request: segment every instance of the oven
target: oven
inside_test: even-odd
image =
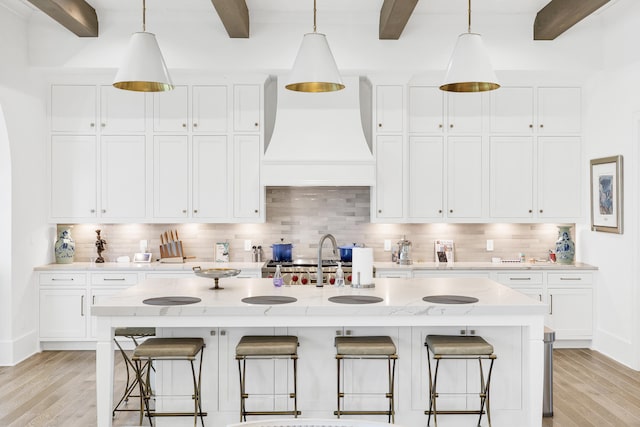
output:
[[[276,265],[280,265],[285,285],[316,285],[317,281],[317,261],[309,259],[299,259],[292,262],[276,262],[272,260],[268,261],[262,268],[262,278],[272,278],[276,270]],[[335,284],[335,273],[337,269],[338,261],[334,260],[322,260],[323,282],[326,286]],[[344,273],[345,285],[351,285],[352,262],[342,263],[342,268]]]

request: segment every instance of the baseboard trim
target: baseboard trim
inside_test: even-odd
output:
[[[596,330],[594,337],[593,349],[621,363],[634,370],[640,370],[640,364],[633,357],[634,352],[632,342],[602,330]]]
[[[37,334],[35,330],[13,340],[6,340],[0,341],[0,366],[14,366],[33,355],[39,352]]]

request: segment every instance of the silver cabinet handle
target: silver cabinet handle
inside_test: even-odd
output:
[[[84,295],[82,295],[81,298],[81,316],[84,316]]]
[[[95,295],[93,295],[92,298],[92,305],[95,305]]]
[[[580,277],[560,277],[560,280],[563,281],[580,281],[583,279]]]
[[[542,294],[538,294],[539,296],[539,301],[542,302]]]
[[[60,278],[62,279],[55,278],[50,279],[53,281],[72,281],[75,279],[73,278]]]
[[[531,277],[510,277],[509,280],[512,281],[527,281],[531,280]]]
[[[125,278],[103,278],[103,281],[124,281],[127,279]]]
[[[553,294],[550,294],[550,310],[549,314],[552,315],[553,313]]]

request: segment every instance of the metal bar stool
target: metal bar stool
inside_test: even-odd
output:
[[[238,363],[240,387],[240,421],[246,421],[247,415],[293,415],[295,418],[302,413],[297,410],[297,349],[299,345],[297,336],[243,336],[236,346],[236,359]],[[293,362],[293,393],[289,393],[289,397],[293,399],[294,406],[294,410],[270,411],[246,411],[246,400],[249,396],[246,390],[246,361],[249,359],[274,359],[276,358],[290,358]]]
[[[395,365],[398,357],[396,353],[396,347],[392,339],[387,336],[372,336],[346,337],[343,336],[335,338],[336,355],[337,365],[337,411],[333,412],[339,419],[341,415],[388,415],[388,422],[395,422],[394,388],[395,372]],[[341,365],[343,365],[345,359],[378,359],[387,360],[388,380],[388,392],[385,393],[385,397],[389,399],[389,405],[388,410],[382,411],[346,411],[341,409],[341,400],[346,395],[341,389]]]
[[[139,345],[137,340],[147,337],[155,336],[155,328],[133,327],[126,328],[117,328],[114,333],[114,342],[120,351],[125,363],[126,373],[126,381],[124,390],[122,396],[118,402],[114,407],[113,412],[113,417],[120,411],[139,411],[139,408],[131,409],[121,409],[120,407],[123,403],[126,406],[130,397],[141,397],[132,394],[139,384],[135,372],[135,367],[128,355],[121,345],[117,338],[122,337],[131,339],[136,347]],[[143,368],[143,376],[148,366],[144,364]]]
[[[152,426],[152,417],[167,416],[194,416],[194,427],[196,427],[199,415],[203,427],[204,423],[203,416],[208,415],[202,411],[201,398],[201,375],[203,354],[205,345],[203,338],[149,338],[134,349],[132,360],[134,364],[141,397],[140,419],[141,426],[145,411]],[[173,361],[182,360],[190,362],[193,384],[194,412],[159,412],[151,410],[149,402],[152,396],[152,391],[150,385],[150,372],[153,368],[153,360],[160,360]],[[196,378],[194,362],[200,353],[198,373]],[[143,377],[145,364],[147,364],[146,377]]]
[[[490,380],[494,362],[497,357],[494,353],[493,346],[479,336],[459,336],[437,335],[427,335],[424,346],[433,353],[433,357],[436,362],[435,371],[432,375],[431,359],[427,353],[429,380],[429,409],[424,413],[428,415],[427,426],[430,426],[431,415],[433,415],[434,422],[437,427],[437,414],[479,414],[477,426],[479,427],[486,407],[486,411],[489,427],[491,427],[490,404]],[[437,410],[436,401],[438,395],[436,387],[440,361],[445,359],[468,360],[478,360],[480,377],[480,410]],[[488,372],[485,379],[482,360],[490,360]]]

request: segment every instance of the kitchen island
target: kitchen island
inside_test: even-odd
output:
[[[203,406],[208,415],[205,420],[208,425],[221,426],[238,420],[239,403],[237,369],[233,355],[236,343],[245,334],[291,334],[299,336],[299,407],[303,417],[332,417],[335,403],[335,366],[333,338],[336,334],[369,335],[391,335],[398,349],[396,422],[407,427],[426,423],[426,351],[423,345],[425,335],[433,333],[477,333],[493,344],[498,357],[492,381],[492,419],[494,425],[540,426],[542,413],[543,335],[546,306],[490,279],[466,278],[376,279],[374,289],[298,286],[274,288],[270,279],[224,279],[219,282],[224,290],[210,290],[212,280],[194,277],[178,279],[148,279],[92,306],[92,315],[98,319],[97,374],[98,427],[111,426],[113,371],[113,332],[116,327],[133,326],[156,326],[158,336],[202,336],[207,344],[203,369]],[[281,393],[290,380],[285,360],[265,364],[253,379],[264,392],[256,392],[259,407],[287,404],[287,398],[269,399],[264,396],[275,390]],[[458,390],[475,389],[478,380],[476,369],[468,369],[463,361],[450,375],[452,394],[442,400],[456,407],[475,406],[477,400],[459,396]],[[365,390],[384,380],[373,365],[364,367],[348,386],[354,391]],[[180,371],[164,363],[157,371],[156,386],[160,392],[165,387],[180,388]],[[190,296],[202,299],[196,304],[176,306],[144,305],[145,299],[163,296]],[[449,305],[424,302],[423,297],[431,295],[463,295],[478,298],[477,303]],[[292,303],[277,305],[245,304],[242,298],[262,295],[290,296],[298,300]],[[382,298],[382,302],[371,304],[339,304],[328,301],[330,297],[339,295],[368,295]],[[441,424],[454,426],[469,421],[468,416],[443,416]],[[156,419],[158,425],[189,425],[192,419]],[[355,398],[346,404],[370,406],[375,398],[359,400]],[[181,403],[187,408],[191,406],[188,398]]]

